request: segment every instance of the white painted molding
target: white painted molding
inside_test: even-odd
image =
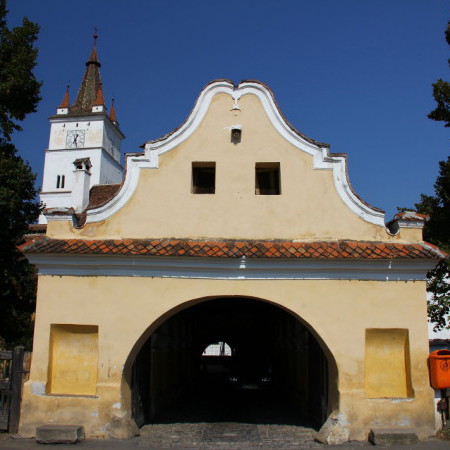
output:
[[[413,220],[398,220],[398,224],[399,228],[416,228],[423,229],[425,224],[425,221],[421,220],[411,221]]]
[[[437,260],[416,260],[346,261],[277,259],[227,258],[130,256],[122,255],[81,255],[59,254],[25,254],[30,262],[37,266],[39,275],[66,276],[111,276],[177,278],[212,279],[247,280],[348,280],[401,281],[426,281],[426,274],[435,264]]]
[[[97,222],[106,219],[114,214],[128,201],[137,185],[140,169],[149,168],[158,168],[158,157],[180,145],[197,129],[206,114],[212,99],[217,94],[224,93],[231,96],[230,107],[235,109],[240,98],[245,95],[256,95],[260,100],[272,124],[282,137],[300,150],[309,154],[313,157],[313,168],[320,170],[332,170],[335,187],[339,195],[350,210],[369,223],[385,227],[385,219],[384,212],[372,207],[361,200],[352,190],[347,176],[346,157],[338,155],[334,156],[329,154],[329,147],[325,144],[321,144],[307,138],[294,130],[285,120],[274,101],[271,91],[262,83],[251,81],[243,82],[237,86],[226,80],[218,80],[207,85],[201,93],[192,111],[182,126],[173,132],[155,141],[150,141],[145,144],[145,154],[141,156],[132,155],[127,157],[127,170],[124,182],[116,196],[103,206],[87,211],[87,223]]]
[[[118,193],[107,203],[97,208],[87,211],[86,223],[103,221],[122,208],[128,201],[136,189],[139,179],[139,173],[141,169],[154,169],[158,168],[158,160],[155,154],[143,155],[145,156],[128,157],[127,162],[127,167],[126,176],[122,185]]]

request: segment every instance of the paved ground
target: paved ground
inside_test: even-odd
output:
[[[166,448],[187,449],[207,448],[216,449],[232,449],[273,448],[282,449],[337,448],[341,450],[353,450],[363,448],[367,449],[373,446],[367,442],[350,442],[340,446],[327,446],[314,442],[315,431],[311,428],[288,425],[265,425],[224,422],[219,423],[181,423],[150,425],[144,426],[141,430],[141,436],[128,440],[88,440],[75,444],[58,445],[50,448],[63,449],[67,448],[84,450],[153,449],[162,449]],[[46,445],[38,444],[32,439],[23,439],[15,438],[3,433],[0,437],[0,449],[5,450],[29,450],[46,448]],[[432,439],[413,446],[391,446],[391,450],[405,450],[410,448],[420,450],[450,450],[450,441]]]
[[[301,446],[305,448],[322,447],[322,445],[314,441],[316,433],[312,428],[288,425],[268,425],[226,422],[216,422],[218,423],[174,424],[145,425],[141,430],[141,441],[155,448],[185,447],[214,448],[243,448],[247,447],[254,448],[292,448]]]
[[[252,391],[238,393],[228,390],[213,391],[209,388],[204,396],[201,392],[194,392],[191,397],[184,398],[165,413],[159,416],[160,423],[142,426],[140,436],[129,440],[88,440],[80,443],[54,446],[50,448],[57,450],[66,448],[92,450],[164,449],[168,448],[183,449],[299,449],[324,449],[333,448],[354,450],[361,448],[369,449],[373,446],[367,442],[352,442],[336,447],[323,445],[314,441],[317,431],[313,423],[298,415],[295,408],[290,408],[288,401],[277,393]],[[15,439],[7,434],[0,432],[0,450],[28,450],[49,448],[30,439]],[[430,440],[410,447],[419,450],[450,450],[450,441]],[[392,446],[392,450],[407,450],[408,446]]]

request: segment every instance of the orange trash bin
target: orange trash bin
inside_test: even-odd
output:
[[[432,388],[441,390],[442,389],[450,388],[450,350],[446,350],[437,350],[431,353],[429,356],[430,380]]]

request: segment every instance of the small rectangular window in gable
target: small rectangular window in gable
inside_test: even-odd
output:
[[[270,163],[256,163],[255,170],[255,195],[281,195],[280,176],[280,162],[272,162]]]
[[[195,194],[215,194],[215,162],[192,162],[192,187],[191,192]]]

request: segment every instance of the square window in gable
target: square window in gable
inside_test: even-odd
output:
[[[280,172],[280,162],[274,162],[272,163],[256,163],[255,170],[255,195],[281,195]]]
[[[215,194],[215,162],[192,162],[192,185],[191,192],[194,194]]]

